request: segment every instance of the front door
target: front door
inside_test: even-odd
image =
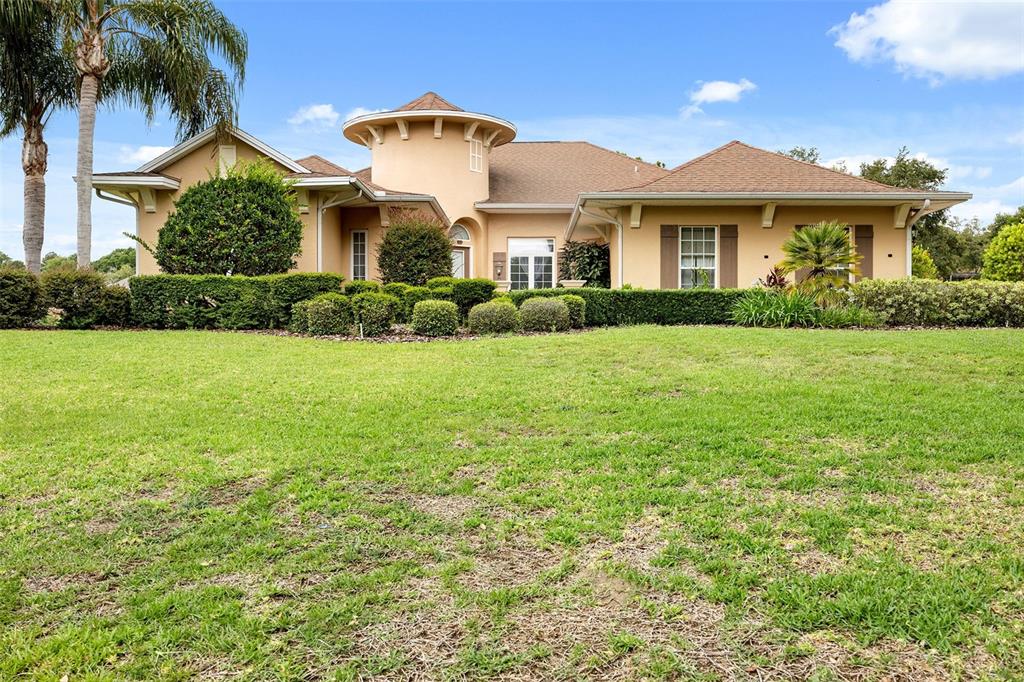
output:
[[[451,252],[452,264],[452,276],[456,278],[467,278],[469,275],[468,271],[469,263],[469,251],[468,247],[454,247]]]

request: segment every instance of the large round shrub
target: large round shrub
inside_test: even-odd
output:
[[[259,275],[282,273],[295,266],[295,256],[300,252],[303,227],[295,209],[295,201],[288,183],[266,162],[238,165],[224,176],[197,183],[182,194],[159,234],[154,256],[164,272],[175,274],[226,274]]]
[[[480,334],[492,334],[513,332],[521,329],[522,323],[519,311],[511,301],[506,300],[483,303],[476,305],[470,310],[468,318],[468,326],[473,333]]]
[[[390,331],[400,305],[400,301],[391,295],[381,293],[367,292],[352,297],[352,304],[354,319],[357,331],[361,330],[363,336],[371,337],[380,336]]]
[[[1003,227],[990,243],[983,256],[983,276],[987,279],[1009,281],[1024,281],[1024,223],[1017,223]]]
[[[326,293],[315,297],[304,303],[293,306],[293,330],[299,331],[303,325],[301,320],[305,316],[305,331],[312,335],[320,336],[331,335],[341,335],[350,333],[353,322],[353,313],[351,301],[347,296],[337,293]]]
[[[460,318],[458,308],[452,301],[426,300],[415,304],[412,315],[412,328],[418,334],[432,337],[453,335],[457,332]]]
[[[378,267],[382,281],[386,283],[401,282],[413,285],[424,285],[429,279],[440,276],[451,275],[451,242],[443,224],[433,219],[414,215],[392,220],[377,248]]]
[[[570,328],[570,317],[568,307],[564,301],[558,298],[550,298],[536,297],[524,301],[520,307],[523,329],[527,331],[563,331]]]
[[[43,304],[41,287],[38,278],[32,273],[22,269],[0,267],[0,328],[14,328],[26,326],[42,317],[45,310]]]
[[[50,308],[55,308],[61,311],[58,326],[68,329],[84,329],[103,323],[104,302],[106,283],[102,275],[90,270],[62,270],[58,269],[43,273],[41,280],[44,304]]]
[[[580,296],[571,294],[558,297],[566,303],[569,312],[570,326],[573,328],[583,328],[585,325],[585,318],[586,300]]]
[[[472,278],[470,279],[456,279],[452,284],[452,300],[458,307],[461,316],[467,316],[471,308],[478,304],[492,300],[497,284],[492,280],[484,278]]]

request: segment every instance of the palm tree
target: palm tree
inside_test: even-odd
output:
[[[24,175],[23,243],[25,251],[25,266],[32,272],[40,272],[45,223],[45,176],[47,169],[48,148],[44,138],[44,129],[54,110],[74,106],[77,75],[70,59],[60,48],[56,23],[52,14],[46,6],[30,0],[0,0],[0,139],[20,129],[22,133],[22,164]]]
[[[159,107],[166,107],[177,123],[178,137],[187,137],[215,124],[221,137],[236,120],[237,90],[243,81],[247,49],[247,38],[208,0],[42,0],[56,9],[74,53],[74,63],[81,80],[78,101],[79,122],[76,178],[78,206],[77,227],[77,257],[79,268],[89,268],[91,255],[91,212],[94,132],[97,103],[110,78],[115,77],[118,96],[131,105],[141,107],[150,121]],[[232,76],[213,65],[212,57],[221,59]]]
[[[826,221],[799,229],[782,245],[785,256],[778,266],[787,274],[802,270],[805,274],[797,284],[798,288],[814,296],[821,305],[836,301],[838,292],[849,285],[850,274],[859,274],[856,267],[862,257],[854,252],[847,225],[836,221]]]

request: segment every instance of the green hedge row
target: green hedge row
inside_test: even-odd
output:
[[[527,299],[540,296],[547,297],[558,297],[570,293],[586,300],[585,310],[586,324],[590,326],[615,326],[637,324],[679,325],[686,324],[731,324],[731,311],[733,306],[744,294],[743,290],[730,289],[650,290],[581,288],[575,289],[547,289],[517,290],[509,294],[515,304],[519,306]]]
[[[880,316],[885,324],[892,326],[966,326],[989,327],[999,326],[1024,327],[1024,282],[965,281],[961,282],[946,282],[934,280],[913,279],[909,280],[864,280],[855,284],[852,290],[852,302]]]
[[[329,273],[295,273],[252,277],[209,275],[148,275],[135,277],[130,280],[133,322],[139,326],[157,328],[208,328],[241,329],[282,328],[289,325],[292,304],[312,298],[321,293],[340,292],[343,279],[341,275]]]

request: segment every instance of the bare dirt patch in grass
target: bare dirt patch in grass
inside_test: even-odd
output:
[[[52,593],[72,589],[77,590],[87,588],[104,580],[105,576],[100,573],[74,573],[61,575],[37,575],[27,576],[22,579],[22,585],[29,594]]]

